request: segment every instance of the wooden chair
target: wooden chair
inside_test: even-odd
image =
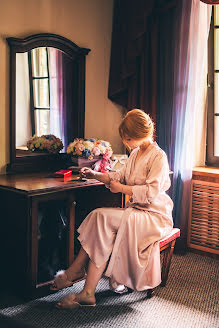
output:
[[[166,237],[159,241],[160,250],[161,254],[163,251],[163,259],[161,275],[161,280],[162,280],[160,285],[161,287],[165,287],[167,282],[169,270],[173,253],[176,239],[177,238],[180,236],[180,229],[176,228],[173,228],[172,232]],[[147,298],[151,298],[153,293],[154,289],[148,289],[147,292]]]

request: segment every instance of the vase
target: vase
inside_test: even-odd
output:
[[[101,159],[101,156],[96,156],[91,160],[81,157],[77,157],[73,156],[71,157],[71,161],[73,165],[81,168],[84,167],[92,167],[97,161]]]

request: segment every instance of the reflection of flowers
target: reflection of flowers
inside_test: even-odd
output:
[[[102,156],[104,159],[109,160],[113,153],[111,145],[109,142],[103,140],[93,139],[94,138],[87,139],[77,138],[67,146],[67,153],[77,157],[84,157],[84,158],[92,160],[95,156]]]
[[[45,135],[39,136],[41,137],[35,135],[28,140],[27,145],[28,149],[32,151],[45,151],[49,153],[58,153],[62,148],[63,150],[63,145],[62,140],[51,134],[47,135]]]

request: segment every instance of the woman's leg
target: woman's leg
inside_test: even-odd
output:
[[[69,268],[64,271],[65,270],[58,271],[55,277],[54,282],[51,286],[50,289],[54,291],[56,291],[70,286],[74,283],[71,282],[77,281],[85,276],[85,267],[89,259],[88,255],[87,254],[84,250],[85,249],[81,248],[78,255]]]
[[[84,273],[85,269],[85,267],[89,259],[88,255],[82,247],[81,248],[77,256],[73,262],[68,269],[65,270],[65,273],[68,279],[69,280],[73,281],[74,280],[83,273]]]
[[[83,292],[90,295],[95,295],[95,291],[98,283],[106,267],[107,262],[102,265],[101,267],[97,268],[95,264],[91,261],[89,261],[88,272],[87,271],[87,276],[83,289],[82,293]]]
[[[82,292],[77,295],[71,295],[68,299],[71,304],[77,302],[83,297],[85,304],[90,302],[95,303],[95,297],[94,295],[97,284],[105,268],[113,248],[117,232],[120,224],[124,209],[114,208],[98,208],[90,213],[81,224],[78,230],[79,234],[80,234],[78,238],[81,244],[86,250],[86,252],[82,249],[79,255],[68,270],[66,270],[66,278],[68,275],[68,279],[73,279],[76,273],[78,274],[81,268],[85,266],[89,256],[90,261],[89,264],[86,282]],[[67,303],[66,297],[61,303],[63,305]]]
[[[89,260],[89,263],[86,281],[82,291],[78,294],[71,294],[69,295],[55,305],[59,308],[73,308],[85,305],[92,306],[94,306],[96,302],[95,297],[95,293],[96,287],[106,267],[107,262],[102,265],[101,267],[97,268],[93,262]]]

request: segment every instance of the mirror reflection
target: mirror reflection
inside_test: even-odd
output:
[[[64,145],[62,152],[65,152],[70,141],[68,137],[68,126],[67,111],[73,107],[74,95],[73,84],[74,66],[70,57],[59,49],[50,47],[39,47],[23,53],[16,53],[16,141],[16,155],[18,156],[23,152],[29,152],[27,148],[27,141],[34,135],[40,136],[46,134],[52,134],[61,139]]]

